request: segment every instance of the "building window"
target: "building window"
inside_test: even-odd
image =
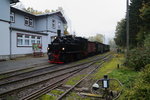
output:
[[[55,28],[56,27],[56,23],[54,19],[52,19],[52,28]]]
[[[41,36],[30,35],[26,34],[22,34],[18,33],[17,36],[17,46],[32,46],[33,43],[37,43],[41,44],[42,43],[41,40],[42,39]]]
[[[37,43],[39,43],[40,45],[41,41],[41,37],[39,35],[37,38]]]
[[[58,28],[62,27],[61,26],[61,22],[58,22]]]
[[[31,17],[29,20],[29,26],[33,27],[33,19]]]
[[[15,14],[16,13],[12,12],[10,14],[10,20],[11,22],[15,22]]]
[[[25,25],[28,26],[29,24],[29,17],[25,17]]]
[[[30,40],[29,35],[25,35],[25,45],[28,46],[29,46],[29,42]]]
[[[25,25],[28,26],[33,27],[34,22],[33,24],[33,18],[32,18],[25,16]]]
[[[17,34],[17,46],[22,46],[23,44],[23,35],[21,34]]]

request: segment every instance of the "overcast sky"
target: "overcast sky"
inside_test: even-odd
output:
[[[20,0],[23,5],[27,8],[28,7],[32,7],[37,10],[42,11],[43,11],[46,9],[55,10],[59,7],[62,7],[64,10],[69,22],[68,22],[71,27],[72,32],[74,32],[75,31],[77,36],[82,36],[87,37],[92,36],[97,34],[95,33],[100,33],[105,35],[106,41],[104,42],[108,41],[108,38],[110,38],[114,37],[114,34],[117,23],[119,21],[123,18],[125,17],[126,9],[126,0]],[[69,30],[70,32],[70,27]],[[71,26],[70,24],[71,22]]]

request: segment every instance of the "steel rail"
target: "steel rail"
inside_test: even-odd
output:
[[[2,95],[4,95],[14,91],[28,87],[32,86],[33,85],[34,85],[45,82],[46,81],[53,79],[66,74],[73,72],[80,69],[83,69],[89,66],[91,64],[86,65],[85,67],[79,68],[77,67],[76,69],[66,72],[64,72],[64,73],[53,76],[50,77],[39,81],[40,82],[34,82],[30,84],[19,87],[19,85],[17,88],[8,90],[5,91],[0,93],[0,97]],[[61,71],[63,71],[62,69]]]
[[[49,67],[55,67],[56,65],[55,64],[49,65],[47,64],[45,65],[45,63],[44,64],[43,63],[39,65],[36,64],[35,65],[32,65],[32,67],[29,68],[29,67],[28,68],[18,69],[19,70],[9,71],[10,72],[0,73],[0,75],[4,75],[7,76],[7,77],[1,78],[0,81],[6,80],[3,80],[17,76],[28,73],[28,72],[34,72],[34,71],[37,71],[42,69],[44,69]],[[34,69],[30,71],[24,72],[24,70],[29,70],[29,69],[36,68],[37,67],[37,69]],[[86,59],[93,60],[92,57]],[[40,66],[46,66],[46,67],[43,67],[41,68]],[[104,56],[107,55],[106,53]],[[76,62],[73,62],[73,63],[76,63]],[[69,64],[72,64],[72,63],[69,63]],[[9,75],[8,77],[7,75]],[[1,84],[2,82],[0,82]],[[77,61],[78,62],[78,61]],[[82,63],[81,63],[82,64]],[[37,66],[38,66],[38,67]]]
[[[46,72],[40,73],[36,73],[36,74],[25,77],[17,78],[18,79],[14,80],[8,79],[16,76],[15,74],[15,76],[12,76],[8,78],[0,80],[0,86],[13,83],[20,81],[21,81],[32,78],[36,77],[50,73],[53,73],[58,71],[63,70],[74,67],[79,66],[80,66],[87,63],[88,62],[85,62],[83,63],[71,66],[70,68],[70,66],[68,67],[63,68],[62,65],[60,69],[52,70]],[[38,70],[30,71],[30,73],[36,71],[40,70],[39,71],[42,69],[36,69]],[[50,67],[54,67],[57,65],[52,65],[54,66],[50,66]],[[25,74],[29,73],[28,72],[24,73],[23,74]],[[41,68],[44,69],[49,67],[44,67],[46,68]],[[94,60],[93,61],[94,61],[98,60],[96,59]],[[19,75],[23,75],[21,74],[18,75],[17,76],[18,77]],[[107,56],[106,54],[104,57]],[[101,56],[100,58],[102,59]],[[92,61],[88,61],[91,62],[92,62]],[[58,67],[60,66],[59,64]],[[98,57],[98,59],[99,59],[99,58]],[[6,80],[8,81],[5,81]],[[11,80],[11,81],[10,82],[10,80]]]
[[[49,85],[43,89],[38,90],[38,91],[31,94],[30,95],[23,98],[20,100],[28,100],[32,99],[32,100],[36,99],[40,96],[54,89],[49,87],[51,87],[51,85]],[[77,72],[70,74],[72,75],[68,76],[68,78],[73,75],[79,72],[79,71],[83,71],[81,70],[86,69],[84,68],[82,69],[80,70],[80,68]],[[92,62],[89,66],[86,67],[89,67],[95,63],[97,62],[96,61]],[[55,84],[61,82],[61,80],[63,80],[67,78],[65,77],[64,79],[60,79],[60,81],[59,81],[53,84]],[[58,87],[57,85],[56,87]],[[43,93],[43,91],[44,91],[44,92]]]
[[[101,62],[98,66],[88,73],[88,74],[79,81],[73,86],[70,88],[65,92],[56,99],[59,100],[60,100],[65,96],[72,90],[85,79],[97,69],[99,68],[99,66],[100,66],[105,62]]]

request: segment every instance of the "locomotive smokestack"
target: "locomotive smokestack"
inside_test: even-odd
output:
[[[57,33],[58,37],[61,37],[61,30],[57,30]]]

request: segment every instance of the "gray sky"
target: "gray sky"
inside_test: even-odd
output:
[[[25,7],[32,7],[37,10],[43,11],[46,9],[55,10],[59,7],[63,7],[64,10],[69,22],[69,26],[71,26],[72,33],[74,31],[75,31],[77,36],[82,36],[87,37],[92,36],[97,34],[95,33],[100,33],[105,35],[106,40],[105,42],[109,41],[108,40],[108,38],[110,38],[114,37],[114,34],[117,23],[119,21],[123,18],[125,17],[126,4],[126,0],[20,0]],[[69,30],[70,32],[70,27]]]

